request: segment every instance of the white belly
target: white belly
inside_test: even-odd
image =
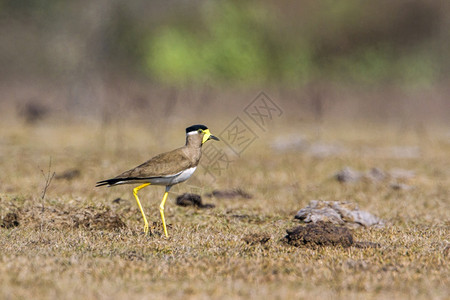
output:
[[[153,178],[146,181],[149,182],[155,185],[172,185],[183,182],[190,178],[196,169],[196,167],[192,167],[192,168],[187,169],[176,174],[172,175],[168,175],[163,177]]]

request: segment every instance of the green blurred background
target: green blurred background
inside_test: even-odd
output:
[[[388,120],[404,122],[447,121],[450,110],[448,81],[450,72],[450,1],[402,0],[360,1],[356,0],[248,1],[130,1],[108,0],[89,1],[45,0],[0,0],[0,107],[5,117],[20,116],[31,122],[46,116],[59,119],[82,118],[109,120],[127,118],[142,122],[169,117],[173,119],[197,119],[205,114],[233,114],[260,91],[264,91],[286,109],[288,118],[317,120],[339,118],[352,121],[358,119]]]

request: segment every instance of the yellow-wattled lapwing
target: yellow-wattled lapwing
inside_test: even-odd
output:
[[[174,185],[185,181],[190,178],[196,169],[202,154],[202,145],[210,139],[219,140],[218,138],[211,134],[208,128],[203,125],[194,125],[186,128],[186,145],[175,150],[157,155],[144,163],[113,178],[97,182],[96,187],[105,185],[112,186],[123,184],[142,184],[132,190],[144,220],[144,231],[146,235],[149,231],[149,227],[147,219],[143,210],[137,194],[139,190],[149,185],[162,185],[166,186],[165,192],[160,206],[160,210],[165,236],[168,237],[164,214],[164,206],[167,199],[170,188]]]

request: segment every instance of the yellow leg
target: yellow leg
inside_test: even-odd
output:
[[[167,229],[166,227],[164,213],[164,206],[167,199],[169,190],[170,190],[170,186],[166,187],[166,190],[163,197],[162,201],[160,205],[160,211],[163,225],[165,236],[168,237]]]
[[[145,183],[133,189],[133,193],[135,197],[139,208],[142,214],[144,221],[145,225],[144,226],[144,231],[145,235],[147,235],[149,231],[149,225],[142,207],[137,194],[139,190],[151,184],[149,183]]]

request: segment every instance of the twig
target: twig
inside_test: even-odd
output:
[[[50,157],[47,174],[46,175],[42,169],[41,168],[41,172],[45,180],[45,184],[43,189],[41,197],[42,207],[42,212],[43,212],[45,207],[44,204],[44,200],[47,190],[51,183],[55,175],[55,172],[51,173],[51,157]]]

